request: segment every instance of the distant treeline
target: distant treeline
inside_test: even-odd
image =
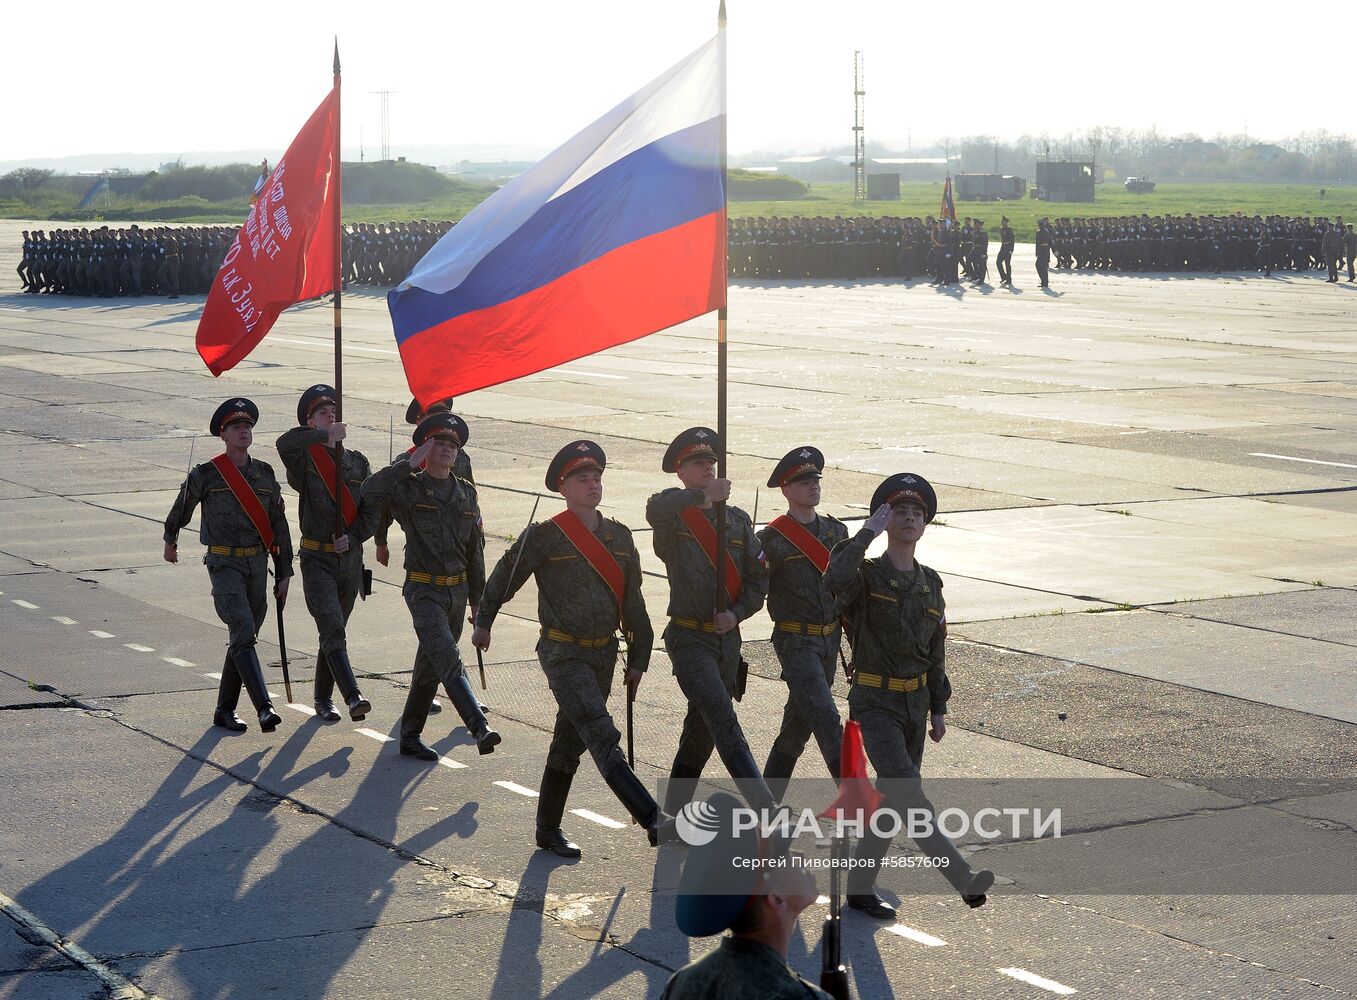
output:
[[[208,215],[215,207],[245,210],[261,171],[260,164],[233,164],[221,166],[175,166],[143,174],[110,175],[107,202],[120,210],[120,218],[181,218],[199,206]],[[344,203],[351,205],[390,204],[416,204],[474,194],[483,197],[494,189],[442,174],[428,166],[397,161],[370,163],[343,163]],[[0,208],[10,213],[26,208],[39,218],[68,218],[99,177],[59,175],[51,171],[23,167],[0,177]],[[105,196],[101,194],[95,207],[103,208]]]

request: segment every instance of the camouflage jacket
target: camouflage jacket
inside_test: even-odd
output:
[[[715,607],[716,578],[713,563],[679,516],[686,507],[699,508],[706,498],[703,490],[671,488],[654,495],[647,501],[646,518],[653,529],[652,543],[655,553],[665,563],[670,586],[669,615],[707,622],[712,620]],[[759,541],[749,516],[739,508],[727,506],[727,550],[740,574],[742,590],[739,600],[731,602],[730,609],[740,621],[746,619],[761,610],[767,594],[768,579],[761,557]],[[700,511],[715,527],[715,508]]]
[[[476,489],[472,484],[452,476],[452,491],[448,500],[439,499],[433,481],[426,471],[413,472],[406,455],[400,455],[392,464],[369,477],[363,488],[363,500],[375,509],[388,506],[405,533],[404,567],[409,572],[419,572],[437,576],[455,576],[466,572],[469,604],[478,605],[485,587],[484,542]]]
[[[336,521],[335,503],[332,497],[333,481],[324,482],[319,469],[309,453],[311,445],[328,443],[328,432],[300,426],[289,429],[277,439],[276,447],[285,467],[288,483],[300,496],[299,517],[302,537],[324,542],[330,541],[335,533]],[[344,448],[342,474],[357,507],[357,518],[346,531],[355,549],[370,536],[376,517],[371,505],[362,502],[362,485],[371,473],[369,462],[361,452]],[[332,463],[335,449],[327,447]]]
[[[820,572],[800,550],[780,532],[769,525],[757,534],[762,544],[768,576],[768,610],[774,621],[792,621],[804,623],[826,624],[835,620],[837,611]],[[842,522],[826,515],[817,515],[816,522],[803,526],[829,550],[848,537],[848,530]]]
[[[388,544],[388,529],[393,520],[391,511],[387,508],[383,508],[374,512],[374,526],[371,536],[376,544],[384,546]],[[452,473],[458,478],[475,485],[474,477],[470,459],[464,449],[459,449],[458,456],[453,466]]]
[[[831,996],[796,973],[772,947],[749,939],[726,936],[714,950],[678,970],[669,980],[661,996],[661,1000],[832,1000]]]
[[[193,468],[184,482],[164,525],[163,541],[177,545],[179,531],[190,521],[197,506],[202,504],[199,537],[203,546],[225,546],[245,548],[261,544],[259,533],[215,465],[209,461]],[[251,457],[242,473],[267,511],[274,536],[275,574],[279,580],[291,576],[293,555],[288,524],[285,517],[281,489],[270,464]]]
[[[944,653],[946,626],[941,577],[932,569],[916,562],[910,570],[896,571],[885,554],[868,561],[864,555],[874,536],[865,528],[834,548],[825,578],[838,607],[852,619],[853,671],[888,677],[911,679],[925,673],[931,713],[945,713],[950,688],[945,676]]]
[[[591,639],[612,635],[619,626],[618,606],[610,588],[554,522],[533,523],[500,559],[487,583],[476,624],[490,629],[502,606],[514,596],[530,576],[536,575],[538,598],[538,619],[542,627],[579,638]],[[619,522],[600,516],[598,526],[593,533],[616,559],[623,572],[625,584],[622,618],[628,641],[628,667],[645,671],[655,639],[642,593],[639,557],[630,530]]]

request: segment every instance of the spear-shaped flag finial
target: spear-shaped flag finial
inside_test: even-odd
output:
[[[727,18],[725,0],[720,0],[718,15],[718,27],[721,29],[725,29],[727,22]]]
[[[337,35],[335,36],[334,47],[333,72],[336,76],[340,75],[341,69],[340,59],[338,49]]]

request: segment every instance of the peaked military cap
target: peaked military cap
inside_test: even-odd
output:
[[[418,425],[412,435],[412,440],[416,446],[422,445],[429,436],[448,433],[456,437],[459,448],[465,444],[469,436],[469,430],[464,420],[457,415],[444,411],[438,411],[424,418]]]
[[[600,445],[588,440],[577,440],[563,447],[555,456],[549,465],[545,479],[547,489],[558,492],[566,478],[582,469],[592,468],[602,472],[606,467],[606,456]]]
[[[321,405],[328,403],[337,406],[338,394],[333,387],[323,384],[316,384],[304,391],[299,400],[297,410],[297,418],[299,426],[305,426],[314,410]]]
[[[675,921],[681,931],[692,938],[720,934],[737,920],[760,885],[762,875],[752,864],[736,864],[737,859],[758,859],[764,849],[756,829],[744,829],[735,833],[734,811],[744,805],[731,794],[719,791],[705,801],[689,803],[675,820],[679,835],[689,846],[680,879],[675,907]]]
[[[719,439],[715,431],[705,427],[694,427],[681,432],[670,444],[663,458],[662,470],[667,473],[674,473],[682,463],[690,459],[702,457],[716,458]]]
[[[918,503],[924,508],[927,522],[931,522],[937,513],[937,498],[934,489],[923,477],[909,473],[899,473],[889,477],[879,485],[873,495],[870,508],[874,513],[883,503],[892,506],[907,500],[912,500]]]
[[[426,416],[435,412],[442,411],[450,412],[454,401],[455,397],[448,397],[429,405],[428,410],[422,409],[417,399],[412,399],[407,409],[405,417],[407,424],[416,425]]]
[[[258,408],[254,402],[244,397],[235,397],[222,403],[213,414],[209,423],[210,434],[215,437],[220,435],[225,427],[231,423],[241,420],[248,420],[252,426],[258,422]]]
[[[811,477],[820,478],[825,464],[823,455],[820,450],[811,446],[802,446],[789,452],[782,458],[773,471],[766,485],[771,488],[780,488],[800,479]]]

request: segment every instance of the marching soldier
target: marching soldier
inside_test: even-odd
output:
[[[825,576],[830,590],[853,624],[853,675],[849,698],[850,717],[860,724],[867,754],[878,775],[878,787],[890,807],[903,817],[920,808],[936,816],[921,787],[920,770],[926,733],[935,743],[945,737],[945,716],[950,690],[944,667],[945,609],[940,575],[915,560],[916,544],[938,509],[935,491],[921,476],[897,473],[880,484],[871,501],[872,514],[854,537],[835,547]],[[873,887],[890,840],[869,832],[859,842],[848,880],[848,905],[878,919],[893,919],[896,911],[876,894]],[[973,909],[984,904],[994,876],[988,870],[972,871],[949,838],[936,829],[915,842],[933,859],[952,886]],[[864,558],[870,542],[884,530],[888,536],[886,552],[874,560]]]
[[[448,412],[437,412],[423,419],[413,433],[414,452],[398,456],[390,466],[373,474],[363,486],[363,499],[374,508],[389,507],[406,534],[404,558],[406,577],[403,592],[420,643],[409,692],[401,719],[400,754],[428,761],[438,760],[438,754],[420,740],[439,679],[483,755],[493,752],[502,737],[489,727],[472,691],[457,646],[468,604],[474,619],[484,588],[484,542],[475,486],[451,474],[460,449],[470,435],[463,419]]]
[[[1049,265],[1054,239],[1054,235],[1050,229],[1048,220],[1043,218],[1039,222],[1035,239],[1036,261],[1036,269],[1039,279],[1039,288],[1049,288]]]
[[[778,464],[767,482],[770,488],[780,489],[789,504],[787,513],[774,519],[759,533],[768,572],[768,607],[775,624],[771,639],[788,691],[781,726],[762,773],[773,795],[780,800],[809,737],[813,734],[832,778],[838,779],[842,726],[832,690],[842,630],[831,598],[822,582],[833,546],[849,537],[847,528],[835,518],[818,514],[824,458],[818,449],[807,446],[791,450]]]
[[[662,817],[656,802],[623,757],[619,733],[607,707],[619,651],[618,630],[627,638],[626,688],[633,698],[649,662],[654,637],[642,594],[639,558],[629,528],[598,513],[607,458],[599,445],[586,439],[566,444],[551,461],[546,474],[546,487],[565,496],[567,509],[546,522],[532,524],[499,561],[488,582],[477,615],[472,641],[479,649],[489,649],[495,616],[529,578],[536,576],[541,637],[536,651],[559,709],[537,800],[536,846],[566,858],[580,858],[581,850],[562,833],[560,826],[571,784],[584,750],[589,750],[601,775],[630,815],[645,829],[655,847]]]
[[[292,550],[280,487],[269,464],[248,456],[259,408],[249,399],[237,398],[221,403],[208,423],[211,434],[224,440],[224,453],[190,470],[164,525],[164,560],[178,563],[177,536],[201,503],[200,540],[208,549],[203,561],[208,568],[216,612],[229,631],[229,644],[222,671],[213,725],[239,732],[248,728],[235,714],[242,683],[255,707],[262,731],[271,733],[281,721],[272,704],[254,644],[267,610],[267,555],[273,555],[276,581],[274,589],[281,613],[292,572]]]
[[[708,428],[696,427],[681,432],[668,447],[661,464],[664,472],[676,474],[683,485],[654,494],[647,503],[646,517],[653,530],[652,547],[666,566],[670,586],[669,621],[662,638],[688,705],[666,792],[665,812],[673,816],[691,797],[714,747],[751,806],[770,809],[777,804],[755,763],[732,703],[741,697],[747,669],[740,654],[739,622],[760,610],[766,597],[767,579],[751,518],[739,508],[726,507],[726,544],[720,576],[730,603],[727,610],[716,613],[717,524],[713,506],[729,497],[731,481],[716,478],[717,434]]]
[[[298,425],[277,438],[276,447],[286,469],[288,482],[300,495],[300,564],[306,605],[317,625],[320,643],[314,681],[314,707],[318,718],[330,722],[341,719],[331,699],[336,684],[354,722],[363,720],[372,707],[362,695],[347,653],[345,629],[357,596],[366,597],[362,549],[373,516],[369,507],[360,503],[362,484],[370,474],[369,461],[358,451],[342,449],[342,508],[345,531],[336,535],[335,470],[335,445],[346,438],[346,425],[337,421],[337,390],[320,384],[309,387],[300,398],[297,411]]]
[[[996,258],[996,268],[1001,279],[1000,284],[1006,286],[1012,286],[1011,260],[1014,247],[1015,235],[1009,223],[1008,217],[1004,216],[1001,220],[1000,238],[1001,242],[1000,250]]]
[[[384,567],[389,565],[388,531],[392,520],[391,512],[384,508],[376,513],[377,520],[374,535],[376,560]],[[450,412],[455,398],[449,397],[430,405],[427,411],[421,408],[417,400],[412,399],[405,414],[405,421],[414,428],[428,415],[439,412]],[[474,485],[475,481],[469,456],[464,448],[458,450],[456,462],[452,471],[453,475]],[[440,714],[442,707],[435,696],[430,706],[430,714]],[[414,453],[415,447],[411,446],[406,453]],[[484,705],[480,710],[485,711]]]

